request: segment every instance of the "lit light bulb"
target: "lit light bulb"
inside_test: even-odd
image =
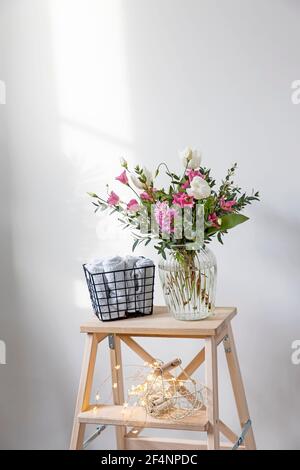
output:
[[[114,382],[113,387],[115,390],[118,386],[118,384],[116,383],[115,384]]]
[[[101,393],[97,392],[95,398],[98,403],[100,400],[100,394]]]
[[[121,366],[120,365],[116,365],[115,368],[115,370],[119,370]]]

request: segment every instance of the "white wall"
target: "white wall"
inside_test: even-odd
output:
[[[239,313],[234,325],[255,433],[259,448],[299,448],[299,406],[300,368],[291,364],[291,342],[300,337],[299,288],[299,138],[300,106],[292,105],[290,97],[291,82],[300,76],[298,56],[300,9],[299,2],[289,0],[0,0],[0,77],[7,85],[7,105],[0,105],[1,207],[1,311],[0,338],[7,342],[7,366],[0,366],[0,448],[67,448],[69,440],[83,344],[78,325],[90,316],[80,264],[94,254],[128,252],[131,245],[129,239],[95,217],[85,194],[86,190],[105,191],[105,183],[116,175],[119,156],[126,156],[132,163],[142,162],[153,168],[162,160],[178,168],[177,150],[188,144],[200,146],[204,150],[206,164],[213,167],[219,179],[232,162],[239,161],[238,182],[250,190],[254,187],[261,190],[262,202],[249,210],[251,221],[232,232],[223,247],[213,245],[219,264],[218,305],[238,305]],[[237,429],[236,418],[221,357],[222,416]],[[165,359],[178,353],[175,342],[166,353],[162,342],[152,341]],[[114,434],[109,430],[97,444],[98,448],[112,448]],[[181,355],[185,361],[200,346],[191,341]],[[158,285],[156,302],[163,301]],[[145,253],[154,255],[150,247]],[[107,360],[103,366],[107,374]]]

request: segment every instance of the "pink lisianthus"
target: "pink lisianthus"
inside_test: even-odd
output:
[[[204,175],[200,172],[200,170],[187,169],[186,172],[186,176],[188,176],[190,184],[191,182],[195,176],[199,176],[204,179]]]
[[[177,205],[182,208],[187,207],[193,207],[194,204],[193,197],[189,196],[185,193],[183,192],[179,192],[175,194],[173,194],[173,199],[172,204]]]
[[[120,200],[119,196],[115,193],[112,190],[107,201],[108,204],[113,206],[118,204]]]
[[[190,185],[190,181],[188,180],[187,180],[181,185],[181,189],[186,190]]]
[[[123,184],[128,185],[128,178],[126,172],[126,170],[124,170],[120,175],[115,178],[117,180]]]
[[[148,193],[147,192],[143,192],[140,194],[140,198],[145,201],[153,201],[153,200],[152,196]]]
[[[219,201],[220,208],[225,211],[230,212],[231,212],[233,207],[236,203],[236,200],[227,201],[223,198],[225,197],[221,197]]]
[[[163,233],[173,233],[174,231],[174,220],[177,213],[175,209],[170,208],[166,202],[157,202],[155,206],[154,213],[155,219]]]
[[[139,205],[137,200],[136,199],[132,199],[128,202],[127,206],[127,210],[131,212],[137,212],[139,209]]]
[[[219,219],[216,213],[215,213],[208,215],[208,220],[211,224],[214,227],[218,228],[220,227],[219,220]]]

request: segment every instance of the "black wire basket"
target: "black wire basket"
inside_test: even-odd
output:
[[[155,272],[155,266],[151,265],[142,267],[137,267],[119,270],[92,273],[88,269],[85,263],[83,267],[92,305],[94,312],[98,318],[103,321],[110,321],[147,315],[151,315],[153,311],[154,284]]]

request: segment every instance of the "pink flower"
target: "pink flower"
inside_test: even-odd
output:
[[[139,205],[137,200],[136,199],[132,199],[128,202],[127,206],[127,210],[131,212],[137,212],[139,209]]]
[[[236,200],[226,201],[225,201],[224,197],[221,197],[219,201],[220,208],[225,211],[229,212],[232,211],[232,207],[236,204]]]
[[[216,213],[215,213],[208,215],[208,220],[211,224],[214,227],[219,228],[220,226],[218,216],[217,217]]]
[[[117,205],[119,203],[120,199],[118,195],[112,191],[111,192],[107,201],[108,204],[111,205]]]
[[[163,233],[170,233],[174,232],[174,219],[177,214],[176,210],[169,207],[167,203],[165,202],[157,202],[155,206],[154,213],[155,219]]]
[[[179,192],[175,194],[174,193],[172,203],[181,207],[181,208],[188,207],[193,207],[194,203],[193,201],[193,197],[187,195],[187,194],[183,192]]]
[[[117,180],[123,184],[128,185],[128,178],[126,172],[126,170],[124,170],[120,175],[115,178]]]
[[[195,176],[199,176],[204,179],[204,175],[198,170],[188,169],[186,171],[186,175],[188,176],[189,180],[189,182],[191,182]]]
[[[189,180],[185,180],[187,181],[181,185],[181,189],[185,190],[186,189],[190,186],[190,181]]]
[[[152,196],[147,193],[148,192],[144,192],[140,194],[140,198],[145,201],[151,201],[153,200]]]

